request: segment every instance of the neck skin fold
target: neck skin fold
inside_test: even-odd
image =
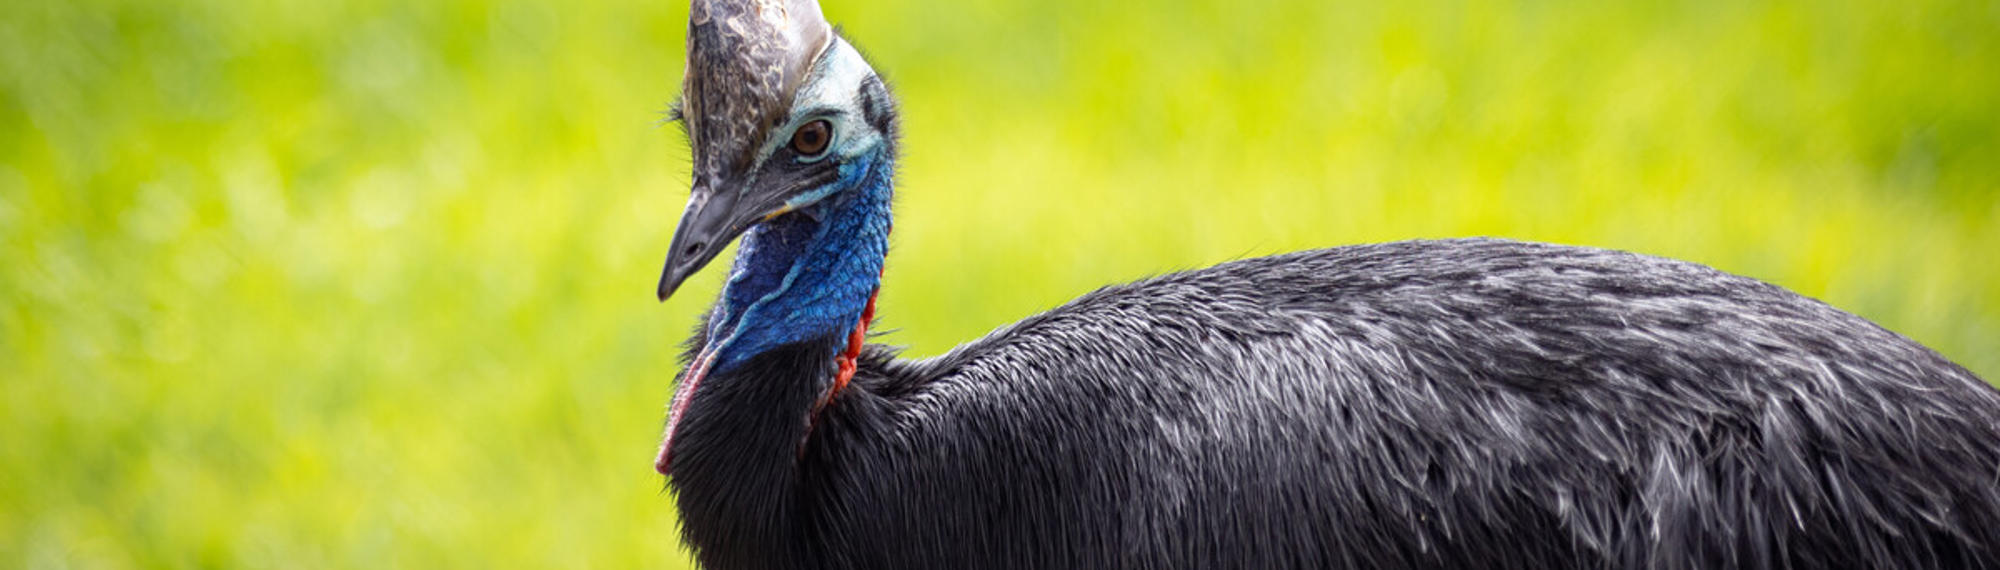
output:
[[[833,375],[801,370],[807,378],[738,378],[736,373],[756,356],[800,343],[826,343],[837,353],[846,353],[851,334],[862,320],[879,285],[886,254],[890,224],[891,164],[873,154],[840,166],[842,175],[834,184],[843,187],[824,200],[758,224],[744,234],[729,278],[704,330],[702,346],[679,381],[670,410],[669,425],[656,462],[657,470],[669,474],[676,435],[689,415],[706,412],[699,395],[723,388],[709,382],[777,382],[795,385],[786,388],[824,392],[834,381]],[[796,410],[801,422],[800,438],[809,409]]]

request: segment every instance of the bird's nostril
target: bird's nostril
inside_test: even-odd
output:
[[[684,252],[684,256],[693,256],[698,254],[704,249],[705,243],[697,242],[688,246]]]

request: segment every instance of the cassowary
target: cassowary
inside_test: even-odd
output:
[[[898,115],[884,82],[809,0],[694,0],[680,113],[694,150],[692,196],[674,237],[658,293],[663,300],[739,235],[742,244],[718,300],[691,342],[656,462],[675,495],[684,540],[704,566],[715,569],[1730,568],[2000,568],[2000,392],[1933,351],[1867,321],[1774,286],[1689,263],[1612,251],[1493,240],[1422,241],[1347,247],[1244,260],[1103,289],[931,359],[903,360],[865,340],[887,251]]]

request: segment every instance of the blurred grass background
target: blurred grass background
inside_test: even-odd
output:
[[[717,283],[714,270],[663,307],[650,294],[687,185],[685,140],[658,123],[680,80],[685,5],[662,1],[452,0],[420,1],[14,0],[0,4],[0,567],[671,567],[683,565],[670,503],[650,465],[680,341]],[[1521,2],[825,0],[825,12],[866,50],[902,95],[907,135],[899,218],[882,304],[891,340],[925,356],[1104,284],[1243,256],[1359,242],[1478,234],[1611,247],[1700,261],[1825,299],[1931,345],[1989,379],[2000,379],[2000,2],[1952,0],[1856,1]]]

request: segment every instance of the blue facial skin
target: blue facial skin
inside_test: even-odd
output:
[[[841,164],[831,195],[792,213],[759,223],[743,234],[730,276],[710,323],[705,351],[715,354],[715,371],[726,371],[756,355],[784,345],[834,336],[844,339],[857,323],[879,284],[887,249],[893,167],[877,150]]]

